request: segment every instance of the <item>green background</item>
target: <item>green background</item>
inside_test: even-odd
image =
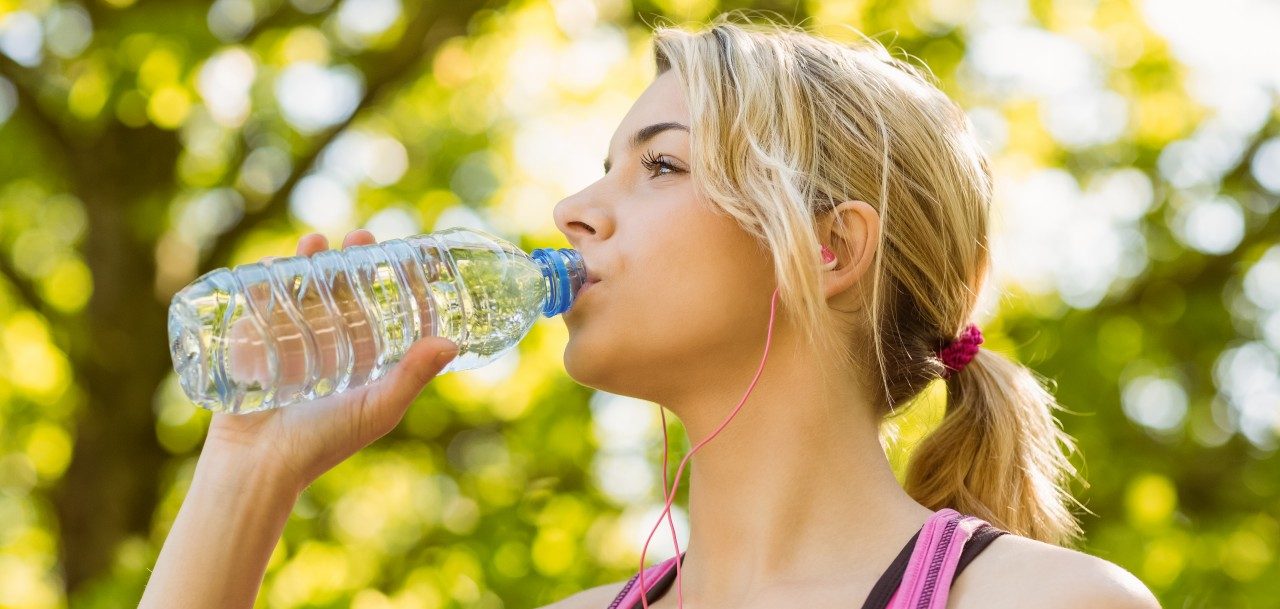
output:
[[[700,22],[726,9],[755,8],[847,41],[859,29],[927,67],[974,118],[997,174],[996,266],[979,316],[988,342],[1054,380],[1065,429],[1079,440],[1085,550],[1126,567],[1153,589],[1165,607],[1280,607],[1277,435],[1280,431],[1280,235],[1275,212],[1280,184],[1276,61],[1266,42],[1280,22],[1274,3],[1110,0],[812,0],[748,3],[689,0],[574,0],[471,3],[385,0],[84,0],[0,0],[0,608],[122,607],[135,605],[189,481],[210,414],[188,403],[173,377],[164,332],[171,294],[207,270],[292,253],[301,234],[321,231],[336,245],[347,231],[366,226],[381,240],[458,225],[485,226],[524,247],[568,247],[550,219],[553,204],[597,178],[609,135],[653,74],[649,31],[660,20]],[[534,607],[635,572],[641,536],[656,519],[662,438],[654,405],[597,393],[568,379],[560,361],[566,333],[559,319],[540,322],[515,352],[488,367],[435,379],[395,431],[324,476],[304,493],[270,562],[258,603],[263,607]],[[940,415],[935,387],[910,415],[887,433],[895,469]],[[673,468],[690,444],[670,416]],[[669,556],[660,531],[648,557]]]

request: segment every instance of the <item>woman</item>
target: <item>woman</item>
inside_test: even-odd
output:
[[[658,76],[636,102],[613,135],[601,179],[555,206],[555,221],[598,278],[564,317],[570,335],[564,365],[574,380],[598,389],[657,402],[679,416],[699,448],[690,476],[688,549],[646,571],[645,596],[633,578],[582,592],[549,606],[554,609],[663,608],[884,607],[916,560],[923,532],[947,513],[977,524],[957,566],[927,587],[939,589],[930,608],[1073,607],[1144,609],[1159,605],[1137,578],[1112,563],[1065,547],[1080,535],[1065,485],[1076,472],[1062,450],[1075,448],[1051,414],[1057,405],[1033,372],[979,346],[980,330],[968,324],[987,270],[991,173],[961,110],[925,78],[872,43],[851,47],[791,29],[736,25],[721,17],[705,32],[663,28],[656,33]],[[215,415],[192,484],[144,595],[142,607],[250,607],[272,549],[299,492],[322,473],[394,427],[420,389],[451,359],[451,342],[431,337],[418,342],[386,379],[309,405],[240,416]],[[915,450],[904,488],[894,476],[878,437],[880,424],[938,379],[945,379],[948,406],[943,423]],[[307,256],[326,247],[322,236],[307,235],[297,250]],[[350,233],[343,246],[373,242],[367,230]]]

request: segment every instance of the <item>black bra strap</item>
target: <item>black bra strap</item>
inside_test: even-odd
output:
[[[922,526],[901,551],[875,584],[861,609],[885,609],[889,601],[900,586],[912,553],[922,530]],[[983,524],[977,528],[962,550],[952,581],[959,576],[963,569],[997,537],[1008,532],[987,524]]]
[[[891,564],[881,575],[863,604],[861,609],[884,609],[900,584],[911,555],[923,528],[923,526],[905,545]]]
[[[979,527],[965,545],[960,556],[952,581],[959,577],[964,568],[993,541],[998,537],[1009,532],[988,524]]]

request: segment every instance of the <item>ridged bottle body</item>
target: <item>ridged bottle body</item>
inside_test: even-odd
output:
[[[175,295],[169,309],[168,328],[170,353],[183,390],[196,405],[217,412],[245,413],[290,405],[367,384],[384,376],[416,340],[428,336],[445,337],[459,346],[459,354],[441,373],[478,368],[503,355],[527,334],[540,314],[547,317],[567,311],[586,276],[581,258],[573,249],[535,250],[532,256],[505,240],[474,229],[454,228],[434,233],[288,258],[279,258],[207,272]]]

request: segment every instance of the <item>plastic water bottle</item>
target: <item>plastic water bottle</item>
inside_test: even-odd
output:
[[[529,255],[507,241],[478,230],[460,227],[423,235],[336,250],[217,269],[204,274],[173,296],[168,315],[168,334],[171,357],[185,394],[197,405],[216,412],[246,413],[284,406],[367,384],[385,375],[417,339],[427,336],[445,337],[459,346],[459,353],[441,373],[471,369],[488,364],[508,351],[528,333],[540,313],[547,318],[568,311],[587,276],[582,257],[573,249],[536,249]]]

